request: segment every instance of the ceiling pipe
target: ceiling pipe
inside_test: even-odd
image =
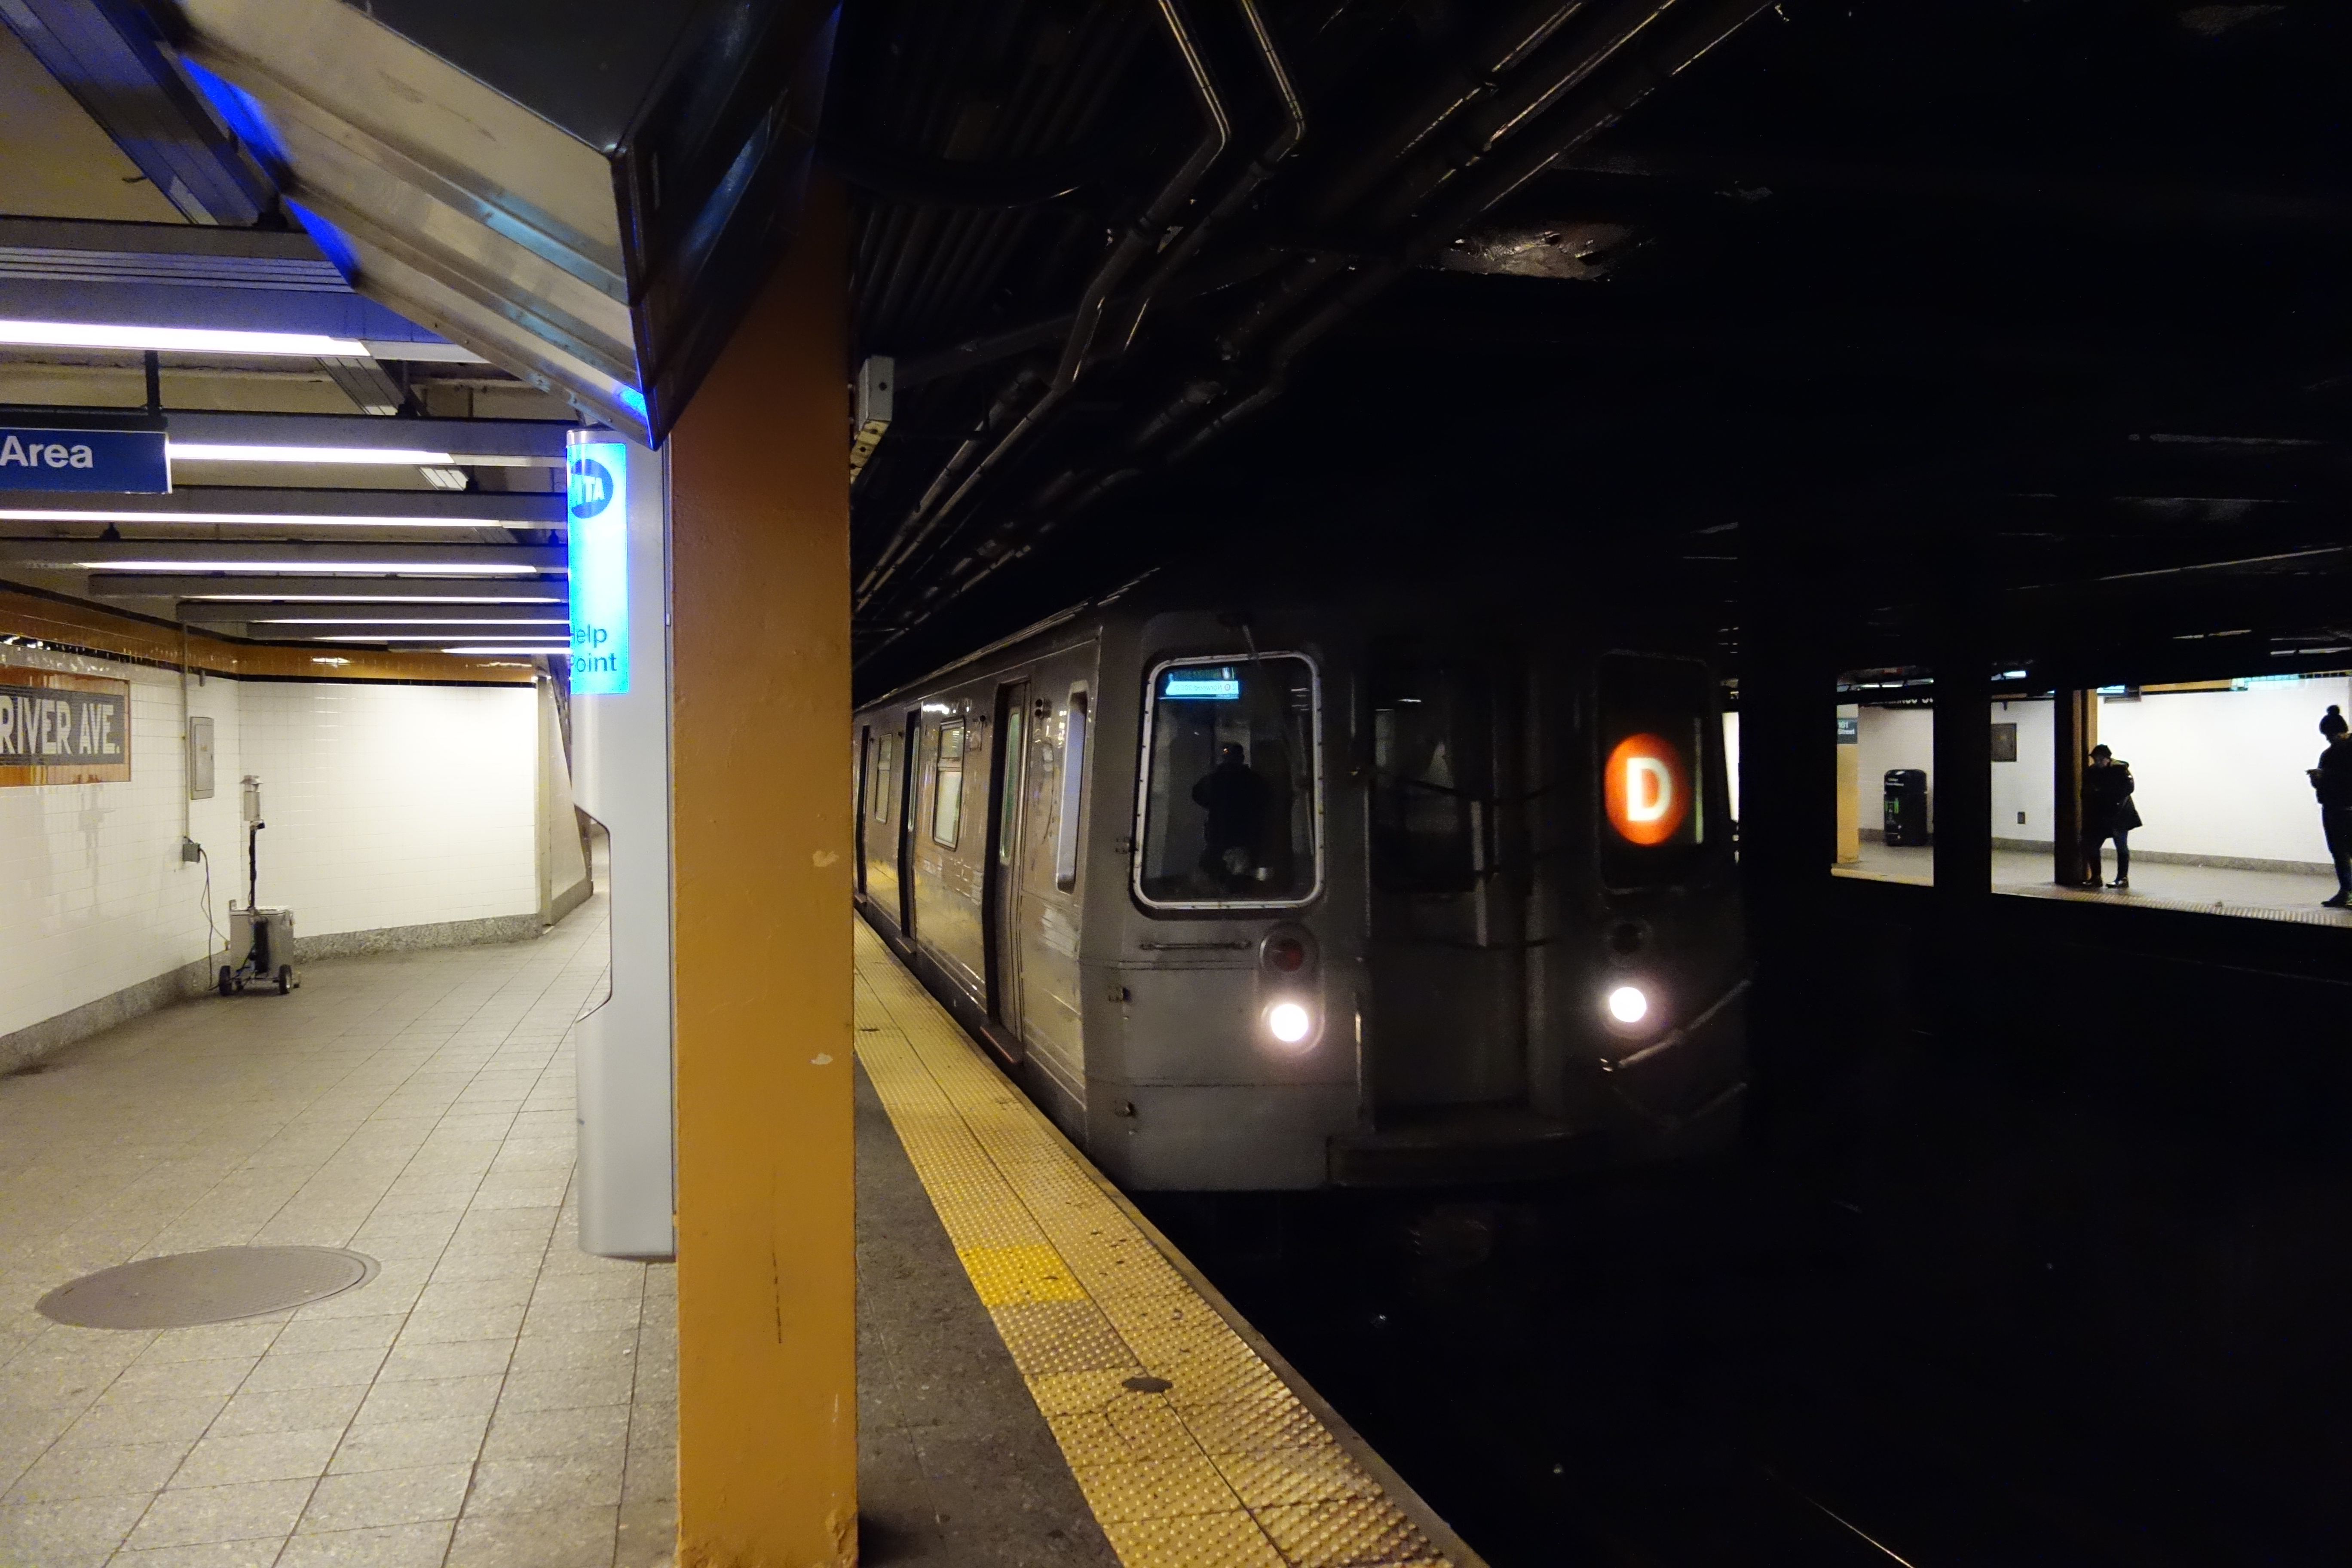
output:
[[[1114,302],[1098,339],[1109,346],[1097,357],[1107,363],[1131,350],[1150,305],[1178,278],[1210,234],[1244,206],[1260,187],[1294,153],[1305,137],[1308,116],[1276,44],[1255,0],[1235,0],[1280,109],[1280,125],[1275,135],[1237,177],[1214,207],[1164,252],[1145,281],[1136,290]],[[967,553],[950,565],[950,577],[971,568],[972,557]],[[925,590],[927,599],[937,590]]]
[[[1431,163],[1381,205],[1382,216],[1411,222],[1411,230],[1397,254],[1360,272],[1336,298],[1281,340],[1257,388],[1177,446],[1167,460],[1176,462],[1283,395],[1294,363],[1306,349],[1446,244],[1467,224],[1572,150],[1612,124],[1666,79],[1686,68],[1767,6],[1769,0],[1734,0],[1700,10],[1689,25],[1674,29],[1659,47],[1636,58],[1592,102],[1561,118],[1533,110],[1533,104],[1555,111],[1571,90],[1611,65],[1676,5],[1675,0],[1640,0],[1606,21],[1596,50],[1580,50],[1537,90],[1496,99],[1495,122],[1477,134],[1467,157],[1446,171]],[[1416,213],[1430,195],[1452,187],[1453,195],[1429,210]],[[1537,126],[1541,132],[1521,139],[1513,133]],[[1156,416],[1164,431],[1174,422]]]
[[[1192,30],[1176,0],[1158,0],[1161,15],[1181,56],[1204,122],[1203,135],[1153,201],[1122,236],[1087,286],[1051,383],[1027,413],[957,481],[961,464],[954,458],[933,480],[911,514],[899,525],[859,587],[856,605],[862,610],[971,489],[1065,398],[1083,373],[1112,294],[1137,263],[1167,239],[1167,231],[1196,188],[1231,142],[1231,121]],[[968,441],[956,456],[974,449],[975,443]]]
[[[1488,158],[1498,143],[1491,139],[1473,160],[1486,174],[1415,223],[1402,254],[1362,272],[1346,288],[1289,332],[1272,353],[1258,387],[1176,447],[1165,461],[1172,464],[1275,401],[1286,390],[1290,370],[1305,351],[1444,244],[1467,222],[1548,168],[1553,161],[1613,123],[1659,86],[1695,62],[1769,5],[1772,0],[1729,0],[1704,9],[1619,71],[1609,88],[1572,115],[1534,121],[1544,133],[1507,142],[1508,156]],[[986,541],[981,548],[989,560],[963,580],[940,589],[929,607],[935,609],[965,595],[1005,565],[1029,553],[1036,542],[1098,495],[1140,472],[1129,463],[1078,492],[1052,517],[1033,525],[1029,541],[1015,544]],[[1203,384],[1194,383],[1146,425],[1163,436],[1206,403]],[[1675,0],[1652,0],[1634,26],[1610,29],[1607,58],[1620,56]],[[1575,86],[1595,74],[1592,62],[1575,66]],[[1546,90],[1544,101],[1556,108],[1565,90]],[[1511,118],[1512,130],[1529,125],[1531,116],[1517,114]]]
[[[1255,0],[1235,0],[1281,109],[1281,125],[1274,137],[1243,172],[1215,207],[1163,254],[1139,290],[1120,302],[1106,337],[1113,344],[1112,354],[1123,353],[1133,344],[1150,304],[1173,278],[1190,262],[1211,233],[1242,209],[1255,194],[1299,147],[1307,129],[1307,111]]]

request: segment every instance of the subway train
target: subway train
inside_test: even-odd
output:
[[[1307,1189],[1517,1182],[1724,1148],[1737,1126],[1745,1076],[1747,966],[1717,682],[1703,658],[1554,600],[1511,604],[1486,594],[1232,595],[1158,574],[1050,618],[865,706],[855,716],[858,906],[865,918],[1098,1167],[1129,1190]]]

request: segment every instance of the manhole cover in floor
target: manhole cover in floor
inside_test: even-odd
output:
[[[378,1271],[375,1260],[355,1252],[321,1247],[230,1247],[143,1259],[82,1277],[49,1292],[36,1304],[37,1311],[58,1322],[82,1327],[129,1330],[165,1329],[226,1321],[284,1310],[329,1298],[364,1283]]]

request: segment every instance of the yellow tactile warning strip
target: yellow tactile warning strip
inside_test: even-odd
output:
[[[1152,1233],[859,922],[856,1002],[859,1057],[982,1300],[1059,1443],[1084,1495],[1126,1568],[1482,1568],[1481,1564],[1352,1437],[1322,1415],[1311,1392],[1294,1388],[1170,1259]]]

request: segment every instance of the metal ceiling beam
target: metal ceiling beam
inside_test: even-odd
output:
[[[568,604],[568,584],[561,578],[268,576],[236,578],[192,574],[110,573],[92,575],[88,593],[96,599],[199,598],[248,605],[303,601],[374,605],[394,603],[479,603]]]
[[[0,217],[0,318],[132,326],[264,330],[318,334],[363,342],[373,360],[479,361],[479,357],[359,294],[315,241],[299,229],[237,229],[88,220]]]
[[[385,573],[428,574],[446,568],[514,568],[538,572],[562,572],[568,563],[565,547],[457,542],[428,544],[241,541],[5,540],[0,540],[0,563],[65,569],[116,570],[140,568],[152,571],[252,574],[289,568],[380,568]]]
[[[458,525],[562,529],[565,526],[564,498],[561,492],[413,490],[192,486],[163,495],[87,494],[0,490],[0,524],[26,521],[77,521],[83,513],[92,521],[131,522],[152,515],[156,522],[203,525],[214,519],[287,519],[290,527],[310,517],[341,519],[362,524],[371,520],[414,520]]]
[[[368,416],[233,413],[170,409],[165,416],[169,434],[176,441],[218,444],[409,449],[421,448],[447,452],[461,460],[467,456],[538,458],[556,466],[564,460],[566,434],[576,426],[567,421],[423,418],[388,419]]]
[[[303,221],[351,258],[354,287],[544,387],[556,388],[635,437],[659,442],[791,241],[822,104],[835,7],[825,0],[749,0],[725,6],[616,7],[587,38],[551,41],[538,14],[509,8],[399,8],[392,18],[334,0],[175,0],[173,41],[191,62],[236,85]]]
[[[363,634],[370,631],[422,631],[443,627],[467,628],[482,624],[527,623],[533,626],[567,626],[569,622],[568,606],[558,604],[446,605],[404,604],[398,601],[338,604],[324,605],[282,605],[190,600],[181,607],[180,619],[193,624],[272,623],[272,636],[294,637]]]
[[[194,223],[247,228],[278,208],[274,183],[207,105],[201,94],[160,47],[153,27],[138,5],[121,0],[5,0],[0,16],[175,207]]]

